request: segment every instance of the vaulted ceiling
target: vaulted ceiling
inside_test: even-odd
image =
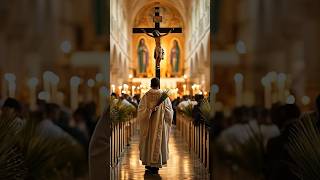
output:
[[[191,5],[193,0],[124,0],[124,1],[126,4],[127,11],[128,13],[128,17],[131,17],[131,22],[129,22],[129,26],[131,26],[133,25],[133,21],[136,16],[138,13],[143,7],[152,5],[157,3],[158,2],[160,3],[160,7],[162,3],[162,5],[171,7],[176,9],[180,14],[184,22],[185,23],[186,23],[188,15],[189,14]]]

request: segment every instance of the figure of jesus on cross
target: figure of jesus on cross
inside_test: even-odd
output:
[[[155,39],[156,46],[154,52],[154,57],[156,62],[155,66],[156,73],[156,77],[160,79],[160,62],[164,57],[164,51],[161,46],[161,38],[169,34],[170,33],[182,33],[182,28],[160,28],[160,22],[162,22],[162,16],[160,16],[160,9],[159,7],[155,7],[155,15],[153,19],[153,20],[155,23],[155,28],[133,28],[133,33],[144,33],[151,37]],[[166,33],[162,35],[161,34],[161,33]]]
[[[155,40],[156,46],[154,52],[154,58],[156,61],[156,69],[159,69],[160,71],[160,61],[163,60],[164,56],[164,51],[162,47],[161,46],[161,37],[163,37],[169,34],[173,29],[170,30],[170,31],[163,35],[162,36],[158,30],[154,30],[151,35],[143,29],[142,29],[147,35],[154,38]],[[158,79],[160,76],[158,77],[157,75]]]

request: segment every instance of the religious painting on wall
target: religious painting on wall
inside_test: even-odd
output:
[[[180,53],[180,48],[179,44],[177,40],[174,40],[172,46],[171,50],[170,51],[170,62],[171,76],[177,76],[179,72],[180,68],[180,57],[181,57],[180,55],[181,51]]]
[[[146,47],[145,38],[144,40],[143,38],[139,40],[137,51],[138,63],[138,69],[139,69],[138,73],[142,75],[146,75],[148,70],[149,60],[149,51],[147,45]]]
[[[151,4],[141,9],[134,18],[133,27],[132,40],[133,54],[133,60],[134,64],[133,73],[134,77],[147,78],[157,76],[156,66],[157,62],[154,56],[154,51],[157,45],[155,42],[155,38],[149,37],[155,35],[152,28],[159,26],[158,30],[161,36],[161,41],[160,45],[163,49],[164,53],[159,65],[160,69],[159,76],[164,78],[177,77],[183,77],[184,53],[184,45],[185,35],[183,29],[184,27],[183,20],[178,10],[174,8],[162,5],[160,7],[159,15],[155,15],[155,6]],[[156,26],[155,18],[163,19]],[[148,52],[148,57],[143,56]],[[147,64],[144,64],[145,60],[147,60]]]

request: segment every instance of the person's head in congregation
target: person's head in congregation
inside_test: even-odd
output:
[[[46,103],[45,110],[45,118],[50,120],[54,122],[58,122],[60,117],[60,108],[57,104],[53,103],[48,103],[47,105]]]
[[[160,79],[158,78],[152,78],[151,81],[151,88],[153,89],[157,89],[155,90],[160,89]]]
[[[117,94],[113,92],[111,95],[111,97],[116,98],[117,98]]]
[[[23,115],[22,114],[22,107],[21,103],[17,100],[13,98],[7,98],[2,106],[1,110],[2,112],[10,110],[17,114],[19,116]]]
[[[187,95],[183,95],[182,100],[183,101],[187,101],[189,98],[189,96]]]
[[[279,128],[280,129],[284,129],[291,124],[295,122],[298,120],[301,114],[301,112],[299,108],[296,104],[288,104],[277,107],[276,109],[272,112],[277,114],[277,118],[273,118],[272,120],[274,124],[276,124]]]

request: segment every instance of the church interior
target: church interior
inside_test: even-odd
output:
[[[25,4],[13,1],[3,5],[3,19],[9,19],[2,28],[1,35],[1,60],[0,73],[2,77],[1,90],[2,99],[11,95],[30,103],[31,89],[36,88],[34,97],[38,97],[40,93],[46,98],[45,84],[54,84],[52,79],[57,79],[57,98],[53,98],[63,104],[70,105],[70,81],[72,77],[80,77],[78,102],[94,99],[97,102],[100,89],[104,89],[104,81],[109,74],[110,80],[110,91],[119,94],[125,91],[131,94],[140,94],[148,89],[147,79],[155,75],[153,52],[154,46],[153,39],[144,34],[132,34],[132,28],[145,27],[154,27],[152,18],[154,3],[160,2],[163,18],[162,27],[179,27],[183,29],[182,33],[170,34],[163,38],[164,58],[161,62],[161,77],[163,81],[162,88],[171,89],[175,97],[187,94],[192,95],[200,93],[208,96],[211,91],[218,88],[220,92],[217,98],[219,108],[232,108],[238,103],[247,105],[260,104],[269,104],[277,101],[281,93],[276,83],[268,83],[273,80],[285,79],[283,101],[290,97],[294,96],[298,104],[307,109],[313,107],[310,103],[317,95],[319,87],[317,80],[317,70],[319,65],[316,60],[319,55],[316,50],[317,44],[317,27],[317,17],[312,8],[312,3],[306,3],[302,5],[298,15],[294,15],[296,5],[277,5],[264,3],[256,4],[245,1],[235,3],[231,0],[217,1],[211,8],[209,0],[201,1],[145,1],[111,1],[107,3],[102,0],[90,1],[85,0],[74,5],[72,1]],[[243,77],[242,102],[237,102],[235,76]],[[110,37],[105,37],[106,25],[110,23]],[[264,93],[266,84],[272,86],[271,93]],[[210,33],[210,8],[213,16],[211,20],[214,31]],[[31,14],[24,9],[30,5],[34,10]],[[303,30],[291,31],[291,27],[304,27]],[[270,94],[272,101],[267,103],[264,99]],[[107,9],[110,9],[110,19],[106,19]],[[25,16],[18,16],[16,12],[25,13]],[[10,5],[17,8],[9,9]],[[292,19],[290,15],[298,17]],[[45,71],[48,77],[44,78]],[[173,67],[172,62],[177,63]],[[280,14],[281,18],[276,18]],[[28,18],[34,16],[38,18]],[[308,8],[312,9],[306,12]]]
[[[183,29],[181,33],[171,33],[161,39],[162,46],[164,50],[164,58],[160,64],[161,88],[170,89],[175,97],[188,94],[192,94],[202,93],[208,95],[210,88],[210,24],[204,22],[208,22],[210,18],[210,1],[206,1],[192,2],[195,3],[180,1],[176,3],[168,1],[160,2],[160,16],[162,16],[162,21],[160,27],[179,27]],[[132,28],[154,27],[153,17],[154,15],[154,8],[157,1],[136,1],[135,3],[124,1],[111,1],[111,13],[110,50],[111,54],[110,69],[111,74],[110,79],[111,86],[115,88],[112,91],[119,93],[122,89],[123,81],[127,83],[132,94],[136,93],[143,94],[149,89],[149,78],[155,76],[155,62],[153,58],[154,40],[143,33],[132,33]]]
[[[161,32],[160,88],[169,92],[169,97],[175,110],[174,125],[170,138],[169,145],[171,156],[167,166],[160,171],[160,178],[185,179],[215,179],[230,180],[240,178],[265,180],[275,178],[274,169],[267,167],[276,161],[261,163],[262,152],[267,153],[270,139],[280,137],[285,128],[283,124],[278,125],[278,119],[285,120],[310,118],[319,118],[320,106],[319,60],[320,56],[320,16],[319,12],[320,2],[308,0],[152,0],[21,0],[1,1],[0,16],[1,23],[0,30],[0,106],[16,109],[20,119],[36,118],[45,119],[56,118],[52,112],[59,111],[60,117],[53,121],[55,125],[74,136],[88,153],[89,143],[99,119],[111,108],[116,108],[125,120],[121,119],[111,109],[110,148],[109,167],[107,174],[111,179],[147,179],[144,173],[144,168],[139,160],[138,147],[139,122],[136,122],[136,112],[121,112],[121,107],[111,101],[109,97],[130,102],[137,110],[141,98],[150,90],[150,79],[156,76],[156,58],[157,41],[152,29],[166,29]],[[229,155],[233,145],[227,144],[222,151],[217,144],[228,141],[231,134],[238,136],[235,140],[250,139],[242,131],[248,127],[239,127],[234,124],[247,124],[251,127],[249,122],[257,121],[262,134],[268,136],[267,140],[262,140],[262,147],[250,147],[242,151]],[[249,156],[249,148],[257,148],[254,158],[248,159],[249,163],[258,164],[257,168],[236,161]],[[197,121],[195,107],[199,108],[201,120]],[[6,108],[1,108],[0,121],[4,118]],[[87,179],[89,172],[84,175],[74,179]],[[320,133],[315,129],[316,137],[320,140]],[[320,143],[315,145],[310,142],[310,146],[320,147]],[[299,167],[302,175],[305,169]],[[183,105],[184,100],[191,104]],[[302,123],[303,129],[309,126]],[[240,158],[232,159],[235,154]],[[0,123],[0,130],[5,126]],[[315,156],[320,159],[318,151]],[[271,154],[275,157],[280,154]],[[297,160],[296,164],[303,163]]]

